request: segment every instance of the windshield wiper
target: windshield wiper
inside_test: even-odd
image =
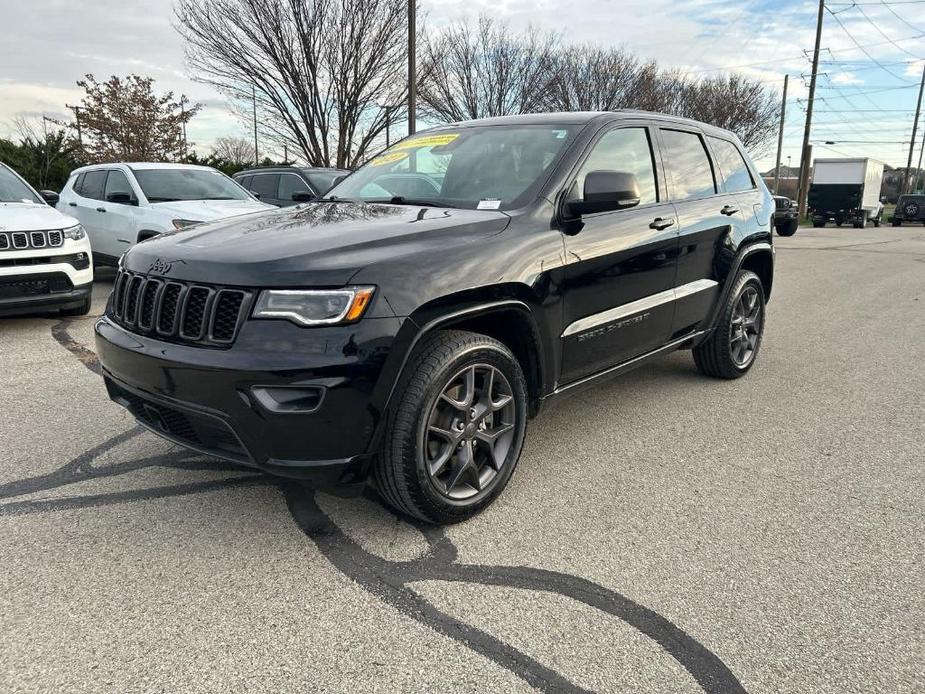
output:
[[[445,202],[433,200],[410,198],[403,196],[394,196],[387,201],[389,204],[433,207],[454,208],[457,206]],[[378,200],[372,202],[386,202]]]

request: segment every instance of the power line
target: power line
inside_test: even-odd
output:
[[[925,33],[925,30],[921,29],[910,23],[898,14],[890,7],[890,3],[884,2],[881,0],[880,4],[884,6],[894,17],[907,26],[913,29],[913,30]]]
[[[895,47],[906,54],[911,56],[917,60],[922,60],[923,58],[909,51],[893,41],[865,12],[862,7],[855,5],[854,7],[860,12],[871,26],[872,26]]]
[[[860,50],[877,65],[883,68],[886,73],[903,82],[910,82],[905,77],[898,75],[883,65],[866,50],[855,38],[837,15],[837,14],[827,7],[829,13],[843,31]],[[891,39],[888,43],[896,45]]]

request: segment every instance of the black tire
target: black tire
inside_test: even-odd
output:
[[[81,316],[86,315],[89,313],[91,306],[91,298],[87,297],[79,306],[73,308],[61,309],[60,314],[63,316]]]
[[[398,384],[388,416],[386,432],[374,465],[373,479],[382,497],[398,511],[428,522],[442,524],[459,522],[474,516],[494,501],[506,486],[519,460],[526,431],[527,405],[526,381],[517,359],[505,345],[491,337],[471,332],[447,330],[427,335],[414,350]],[[443,397],[456,382],[462,394],[468,387],[468,373],[472,373],[473,395],[479,377],[484,391],[487,373],[491,373],[488,400],[494,405],[493,389],[504,384],[505,392],[498,402],[504,401],[506,414],[492,410],[485,422],[499,414],[496,431],[503,431],[490,446],[502,446],[501,460],[490,464],[495,455],[487,450],[481,427],[468,413],[485,401],[483,392],[478,400],[460,408],[448,404],[454,399]],[[449,480],[466,459],[473,461],[464,480],[451,489]],[[448,479],[442,482],[432,467],[438,463],[430,460],[431,455],[447,461],[438,469],[448,472]],[[432,426],[436,416],[455,416],[466,420]],[[442,454],[434,454],[434,448],[443,441]],[[432,433],[453,434],[458,440],[453,439]],[[488,477],[483,487],[479,477]],[[513,421],[503,422],[501,414]]]
[[[882,222],[878,219],[874,219],[876,220],[873,220],[873,225],[875,228],[879,228],[881,223]]]
[[[813,227],[816,228],[824,228],[825,226],[825,222],[819,221],[813,221]]]
[[[892,222],[892,226],[895,227],[899,227],[902,225],[902,221],[901,220],[893,219]]]
[[[779,236],[786,237],[794,236],[798,228],[798,224],[797,220],[788,220],[780,224],[776,229]]]
[[[705,375],[717,378],[730,379],[739,378],[749,371],[756,359],[760,348],[765,320],[765,300],[763,287],[757,275],[751,271],[743,270],[738,273],[727,299],[722,308],[718,322],[710,336],[693,350],[694,361],[699,371]],[[733,339],[738,331],[736,331],[736,314],[744,297],[755,291],[757,314],[757,331],[749,353],[744,361],[737,358],[738,348],[733,346]]]

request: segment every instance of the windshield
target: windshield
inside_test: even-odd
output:
[[[329,192],[332,197],[372,202],[402,202],[474,209],[513,209],[521,206],[535,196],[557,157],[573,134],[570,125],[514,125],[510,126],[486,126],[437,131],[409,137],[374,158]]]
[[[44,202],[21,179],[6,167],[0,166],[0,202],[5,203],[19,203],[42,204]]]
[[[203,200],[243,200],[250,199],[249,194],[241,187],[219,171],[200,169],[133,169],[134,174],[146,198],[152,203],[178,201]]]

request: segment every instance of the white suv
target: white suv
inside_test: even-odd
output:
[[[0,316],[58,309],[67,315],[84,315],[90,310],[93,275],[90,243],[84,231],[76,220],[57,211],[12,169],[0,162]],[[42,193],[52,205],[58,197],[54,192],[46,191]]]
[[[116,265],[122,254],[136,243],[164,232],[181,229],[200,222],[277,208],[259,201],[237,183],[213,168],[181,164],[147,163],[117,163],[83,167],[73,171],[60,195],[57,209],[78,219],[89,234],[97,264]]]

